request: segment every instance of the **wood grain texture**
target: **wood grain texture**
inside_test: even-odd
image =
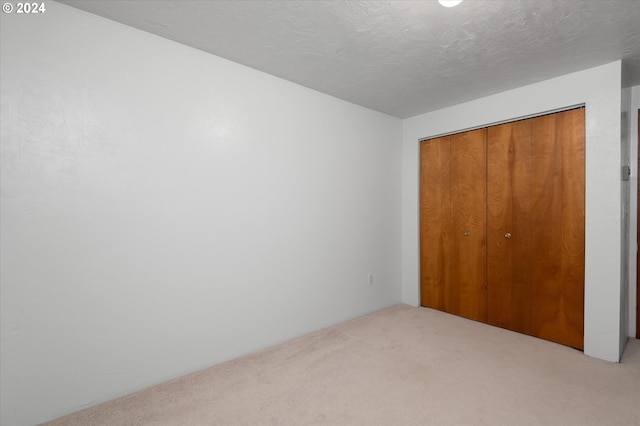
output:
[[[487,323],[523,333],[531,334],[532,309],[531,304],[531,264],[532,260],[531,239],[531,119],[489,127],[487,138],[487,303]],[[510,233],[512,238],[505,238],[505,233]]]
[[[584,326],[584,248],[585,222],[585,139],[584,108],[532,119],[532,203],[533,246],[532,301],[533,334],[545,339],[582,349]]]
[[[444,137],[421,142],[420,147],[420,273],[421,305],[432,308],[445,311],[450,302],[450,276],[451,258],[450,254],[451,222],[450,173],[451,162],[450,147],[450,137]]]
[[[448,312],[468,318],[486,322],[486,129],[480,129],[450,136],[451,140],[451,215],[452,219],[451,230],[451,283],[450,287],[451,303],[445,307]]]
[[[583,349],[584,311],[585,149],[584,108],[425,141],[420,145],[420,231],[421,305],[579,348]]]

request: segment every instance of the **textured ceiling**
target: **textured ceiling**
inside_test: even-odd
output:
[[[466,0],[454,8],[444,8],[434,0],[407,1],[124,1],[63,0],[61,2],[211,53],[369,108],[404,118],[513,88],[621,59],[634,85],[640,84],[640,0]]]

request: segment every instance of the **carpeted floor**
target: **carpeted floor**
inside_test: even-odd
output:
[[[588,357],[574,349],[424,308],[397,305],[382,311],[313,333],[283,344],[53,421],[49,425],[456,425],[640,425],[640,341],[631,338],[620,365]]]

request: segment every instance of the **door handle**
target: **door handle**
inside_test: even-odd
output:
[[[512,236],[512,234],[507,232],[504,236],[505,239],[510,239]]]

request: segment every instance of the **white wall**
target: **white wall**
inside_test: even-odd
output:
[[[640,86],[631,87],[631,110],[629,116],[630,161],[631,169],[630,189],[631,199],[630,207],[629,240],[629,301],[628,306],[629,316],[628,335],[634,337],[636,336],[636,258],[638,247],[638,242],[637,238],[638,232],[638,132],[638,109],[640,109]]]
[[[628,310],[629,314],[628,335],[634,337],[636,336],[636,314],[637,292],[636,281],[637,232],[637,221],[638,201],[637,197],[638,189],[638,109],[640,109],[640,86],[635,86],[631,88],[631,106],[629,118],[630,156],[631,175],[630,184],[630,205],[629,250],[630,256],[629,279],[629,295]]]
[[[1,424],[7,425],[35,424],[399,302],[401,273],[401,121],[172,42],[54,2],[48,2],[45,15],[3,15],[1,23],[2,156],[1,285]],[[367,273],[374,273],[374,286],[368,287]]]
[[[629,311],[629,273],[631,262],[630,255],[630,243],[631,239],[630,230],[630,178],[627,180],[621,179],[621,236],[622,241],[621,250],[622,254],[621,263],[620,324],[620,353],[622,353],[626,345],[628,339]],[[630,79],[624,64],[622,64],[621,75],[621,98],[620,115],[621,165],[630,167],[630,120],[631,98],[631,88],[629,83]]]
[[[586,104],[586,222],[585,283],[585,353],[591,356],[617,362],[620,355],[621,281],[621,189],[620,179],[621,147],[620,138],[621,64],[620,61],[494,95],[404,120],[403,131],[403,301],[413,305],[419,305],[419,244],[418,141],[423,138],[503,121],[579,104]]]

